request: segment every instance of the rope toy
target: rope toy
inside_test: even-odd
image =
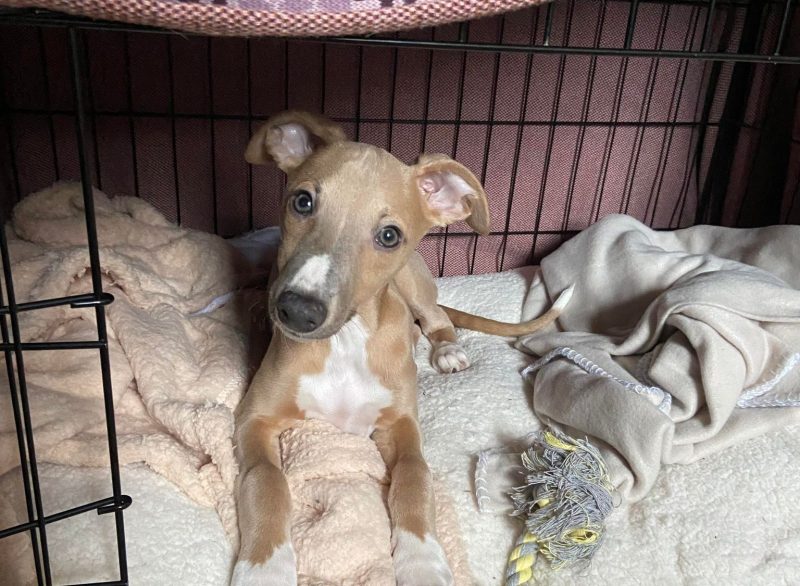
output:
[[[605,535],[605,520],[613,507],[613,490],[604,461],[596,448],[584,440],[576,440],[555,430],[543,430],[532,435],[532,445],[521,457],[523,465],[527,471],[524,485],[514,488],[511,495],[515,510],[513,515],[525,518],[525,528],[509,557],[505,586],[523,586],[532,582],[537,553],[541,553],[556,570],[581,560],[588,562],[603,542]]]

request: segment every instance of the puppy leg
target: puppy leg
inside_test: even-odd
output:
[[[289,487],[281,469],[280,450],[278,440],[280,434],[288,425],[288,421],[265,417],[250,419],[237,430],[238,450],[240,469],[238,480],[238,513],[241,542],[238,558],[231,580],[231,586],[297,586],[296,560],[291,541],[289,528],[291,505]]]
[[[389,508],[392,521],[392,550],[397,586],[448,586],[453,584],[453,577],[444,552],[435,535],[435,507],[432,478],[421,452],[421,437],[417,423],[412,417],[406,416],[398,419],[386,429],[377,429],[373,436],[390,472]]]
[[[466,369],[470,365],[467,355],[458,343],[452,322],[437,303],[438,292],[432,276],[421,256],[417,252],[410,257],[408,262],[395,277],[395,284],[409,307],[415,319],[419,321],[423,333],[432,344],[431,364],[441,373],[452,373]]]

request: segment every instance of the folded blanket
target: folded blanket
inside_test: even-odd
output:
[[[232,301],[213,311],[197,314],[214,298],[243,286],[250,271],[234,249],[219,237],[176,227],[143,200],[131,197],[109,198],[97,190],[94,195],[104,287],[116,300],[107,308],[110,356],[120,464],[142,462],[167,478],[199,504],[215,507],[231,539],[236,539],[236,519],[232,491],[237,469],[232,447],[233,409],[245,389],[253,366],[247,337],[267,339],[247,314],[254,303],[253,291],[238,293]],[[90,466],[108,466],[108,453],[98,356],[93,350],[25,353],[25,363],[38,460],[45,462]],[[79,184],[59,184],[30,196],[17,205],[7,231],[17,302],[84,293],[91,290],[81,190]],[[97,339],[94,310],[58,307],[20,314],[21,337],[25,342]],[[10,409],[0,409],[0,474],[19,465],[14,424]],[[8,396],[7,381],[1,381],[0,395]],[[2,527],[23,519],[0,519]]]
[[[542,357],[530,370],[534,388],[534,410],[542,419],[577,437],[587,435],[600,445],[614,483],[624,498],[633,501],[646,495],[663,464],[692,462],[733,444],[800,419],[800,393],[800,226],[780,226],[747,230],[702,226],[671,232],[656,232],[627,216],[609,216],[572,239],[542,261],[542,279],[551,298],[574,282],[575,295],[559,322],[566,332],[553,332],[521,339],[519,348]],[[547,303],[543,286],[530,290],[524,315],[535,316]]]
[[[395,582],[390,545],[391,532],[386,503],[388,488],[387,470],[374,442],[368,438],[342,432],[324,421],[308,420],[281,435],[283,465],[293,498],[292,537],[297,555],[300,585],[341,584],[360,584],[374,586],[393,586]],[[436,482],[436,518],[437,536],[449,560],[456,585],[472,584],[472,580],[457,525],[455,511],[444,486]]]

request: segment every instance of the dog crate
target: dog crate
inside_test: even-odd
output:
[[[444,152],[468,166],[487,188],[492,218],[491,234],[477,237],[462,224],[431,232],[419,249],[438,276],[500,271],[536,262],[580,230],[611,213],[628,214],[659,230],[705,223],[744,227],[800,222],[800,13],[795,0],[561,0],[472,22],[376,36],[299,39],[207,37],[31,10],[0,9],[0,64],[3,123],[0,132],[3,226],[16,201],[59,180],[82,180],[93,288],[83,296],[17,303],[4,231],[0,231],[4,282],[0,327],[11,396],[2,405],[14,412],[28,522],[0,530],[0,537],[29,533],[38,583],[52,584],[47,535],[48,525],[90,511],[115,515],[119,573],[105,584],[128,584],[122,510],[131,502],[120,485],[104,307],[113,300],[102,289],[91,185],[111,194],[132,194],[147,200],[178,224],[228,237],[276,224],[284,178],[274,169],[248,166],[242,157],[246,143],[260,121],[286,107],[320,112],[341,123],[352,139],[376,144],[409,163],[422,152]],[[108,498],[47,515],[42,502],[24,368],[26,352],[80,349],[98,351],[103,382],[111,480]],[[98,339],[65,344],[28,343],[19,338],[18,313],[59,305],[95,309]]]

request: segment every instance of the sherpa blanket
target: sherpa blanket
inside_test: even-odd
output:
[[[605,218],[560,247],[541,262],[544,287],[532,287],[523,313],[535,316],[545,304],[544,288],[552,297],[574,283],[575,293],[559,323],[565,331],[531,336],[519,341],[519,347],[542,358],[528,369],[533,383],[535,413],[545,422],[551,423],[578,437],[587,435],[599,444],[619,493],[631,502],[640,499],[651,489],[663,464],[690,463],[743,440],[800,420],[800,371],[800,226],[778,226],[749,230],[701,226],[670,232],[656,232],[630,217],[616,215]]]
[[[391,529],[386,505],[389,483],[386,467],[374,442],[370,438],[344,433],[324,421],[309,420],[281,434],[281,448],[283,464],[293,501],[291,535],[297,556],[299,584],[305,586],[324,584],[347,584],[377,586],[395,586],[395,578],[390,545]],[[457,517],[444,485],[435,481],[437,535],[447,557],[457,585],[467,586],[473,582],[458,528]]]
[[[98,19],[112,20],[211,35],[250,36],[296,36],[301,37],[364,34],[402,30],[470,20],[543,3],[549,0],[246,0],[1,0],[0,5],[42,8]]]
[[[199,313],[214,298],[242,287],[249,271],[234,249],[219,237],[175,227],[150,205],[135,197],[110,198],[95,189],[94,195],[104,288],[116,298],[107,308],[110,358],[120,464],[142,462],[173,482],[195,502],[216,509],[231,539],[236,538],[236,519],[232,491],[237,470],[232,444],[233,410],[247,386],[252,365],[248,361],[249,304],[242,295],[212,312]],[[108,451],[98,354],[92,350],[25,352],[25,367],[38,461],[78,466],[108,466]],[[17,302],[73,295],[91,290],[80,184],[59,184],[25,198],[17,205],[7,231]],[[94,309],[53,308],[20,313],[21,338],[27,342],[90,340],[97,338]],[[0,474],[19,465],[16,434],[11,409],[0,409]],[[2,380],[0,394],[8,396],[7,381]]]
[[[800,566],[800,509],[796,505],[800,497],[800,424],[752,439],[694,464],[670,467],[662,472],[647,499],[615,509],[608,519],[608,540],[585,570],[551,572],[545,563],[536,565],[536,583],[550,586],[655,584],[662,586],[718,584],[752,586],[770,586],[796,583],[796,568]],[[525,445],[511,445],[541,425],[532,411],[530,388],[518,374],[531,359],[508,344],[507,339],[461,329],[458,335],[473,364],[469,369],[452,375],[441,375],[429,365],[430,345],[423,339],[418,346],[419,410],[426,460],[443,477],[455,504],[476,583],[482,586],[504,585],[507,557],[523,526],[501,509],[511,501],[500,490],[490,504],[494,513],[477,514],[472,482],[476,466],[475,455],[488,447],[502,446],[515,454],[501,460],[509,482],[502,490],[519,485],[519,477],[509,472]],[[215,510],[195,504],[173,485],[141,464],[122,467],[122,487],[135,501],[124,517],[131,585],[167,585],[218,586],[226,583],[231,563],[231,550]],[[112,517],[86,514],[47,527],[55,584],[101,582],[115,577],[117,559]],[[537,267],[500,273],[438,278],[441,303],[501,321],[519,321],[525,296]],[[108,495],[108,470],[42,464],[39,469],[44,502],[54,512]],[[16,469],[0,479],[0,493],[20,482]],[[0,540],[1,557],[9,539]],[[9,566],[0,561],[5,574]]]

